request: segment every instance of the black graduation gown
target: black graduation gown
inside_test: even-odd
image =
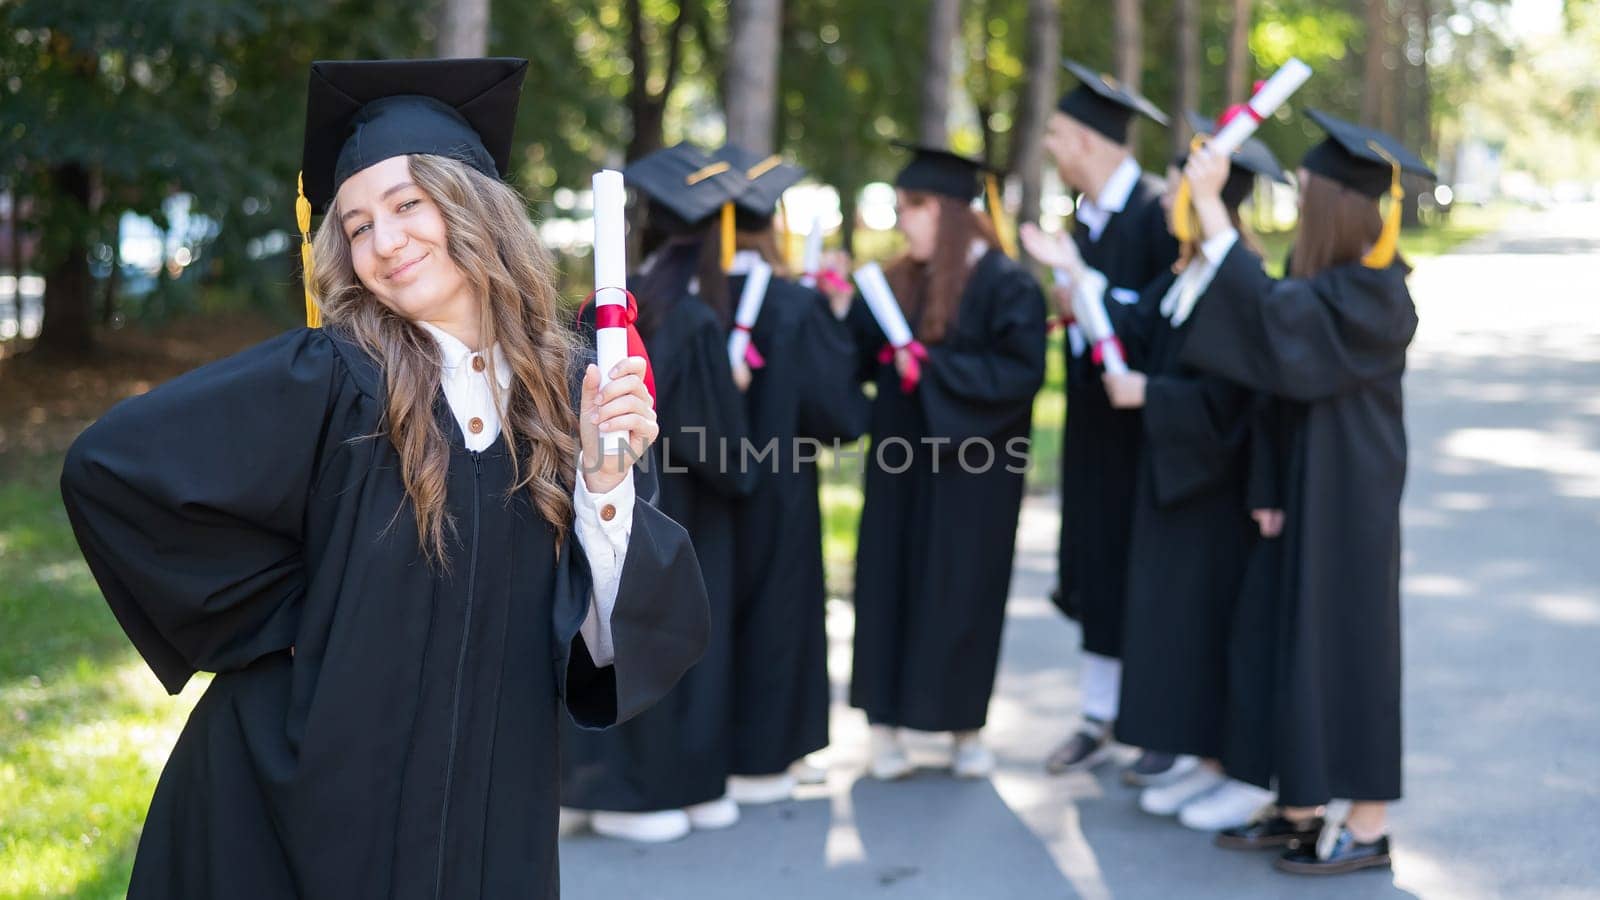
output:
[[[1276,682],[1274,763],[1281,803],[1311,807],[1334,798],[1380,801],[1397,799],[1401,792],[1401,664],[1399,619],[1400,505],[1408,458],[1401,397],[1405,354],[1418,322],[1401,263],[1379,271],[1353,264],[1336,267],[1309,279],[1272,280],[1262,272],[1258,257],[1235,245],[1190,321],[1190,333],[1181,356],[1184,363],[1295,402],[1283,472],[1285,524],[1277,627],[1281,635],[1274,672],[1239,673]]]
[[[514,474],[505,445],[470,453],[440,394],[436,411],[452,433],[446,504],[456,524],[447,571],[422,559],[392,443],[377,437],[385,410],[382,375],[362,350],[330,331],[301,329],[195,371],[115,407],[76,440],[66,458],[61,489],[78,541],[119,623],[169,691],[178,692],[197,669],[218,673],[189,719],[159,780],[140,842],[128,896],[136,898],[503,898],[559,895],[556,848],[559,703],[585,726],[604,726],[632,716],[666,691],[695,660],[705,640],[708,609],[685,531],[647,503],[637,503],[614,615],[616,665],[596,670],[578,633],[592,590],[585,556],[570,536],[557,559],[554,532],[520,492],[508,495]]]
[[[863,302],[852,307],[851,322],[867,376],[876,382],[856,564],[853,673],[849,700],[873,721],[927,731],[971,731],[984,725],[997,663],[1024,480],[1032,401],[1044,378],[1044,305],[1037,283],[1020,265],[993,249],[976,263],[961,298],[958,320],[943,342],[930,346],[919,386],[907,396],[893,365],[876,363],[884,338]],[[968,440],[966,466],[961,465],[960,448]]]
[[[766,364],[754,372],[744,400],[756,454],[748,458],[756,477],[753,494],[739,507],[734,655],[733,774],[766,775],[784,772],[793,761],[827,745],[830,697],[825,620],[826,591],[816,457],[819,446],[854,441],[866,428],[867,402],[855,378],[856,354],[848,328],[835,318],[821,294],[789,280],[774,277],[751,335]],[[738,297],[745,276],[732,278],[731,294]]]
[[[1171,273],[1148,285],[1139,302],[1117,325],[1133,366],[1148,376],[1129,551],[1120,705],[1116,729],[1119,740],[1146,749],[1211,757],[1220,756],[1226,703],[1228,640],[1240,584],[1258,528],[1249,517],[1248,467],[1256,399],[1250,391],[1224,379],[1193,370],[1177,361],[1188,332],[1188,321],[1175,328],[1158,307],[1175,278]]]
[[[660,438],[653,447],[653,463],[659,467],[661,510],[687,530],[695,548],[710,605],[710,636],[702,660],[656,706],[623,726],[599,733],[568,726],[563,733],[562,804],[580,810],[653,811],[680,808],[722,797],[731,766],[733,592],[736,508],[753,484],[754,472],[738,466],[738,453],[749,437],[742,399],[732,380],[724,330],[710,309],[693,294],[674,299],[655,333],[644,337],[655,373]]]
[[[1062,505],[1057,604],[1082,624],[1084,650],[1113,658],[1120,656],[1124,618],[1125,580],[1137,457],[1142,426],[1139,412],[1111,408],[1102,381],[1103,370],[1088,352],[1074,357],[1069,341],[1064,342],[1067,410],[1062,452]],[[1105,301],[1109,311],[1120,302],[1111,289],[1139,294],[1148,284],[1169,271],[1178,254],[1177,244],[1168,232],[1160,202],[1162,184],[1147,175],[1136,184],[1122,211],[1111,215],[1098,241],[1090,241],[1088,229],[1079,222],[1072,235],[1087,265],[1103,273],[1109,283]]]

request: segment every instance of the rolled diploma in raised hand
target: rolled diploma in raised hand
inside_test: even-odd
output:
[[[750,349],[750,330],[759,317],[772,273],[771,267],[763,261],[757,261],[751,266],[740,294],[735,316],[735,327],[728,339],[728,350],[731,365],[736,368],[742,365],[759,366],[759,362],[746,359]]]
[[[625,192],[622,173],[612,170],[603,170],[593,175],[594,219],[595,302],[597,322],[601,321],[601,310],[607,306],[620,306],[626,310]],[[596,328],[597,363],[602,391],[611,380],[610,372],[627,357],[627,330],[626,326]],[[603,454],[622,453],[630,436],[625,432],[607,432],[602,435]]]
[[[1113,374],[1126,374],[1128,370],[1121,348],[1105,308],[1104,299],[1108,284],[1104,275],[1095,269],[1085,267],[1071,285],[1074,316],[1089,342],[1100,353],[1100,361],[1106,372]]]
[[[854,271],[854,278],[869,309],[890,344],[897,349],[905,347],[912,342],[913,336],[910,328],[880,266],[876,263],[869,263]]]
[[[1247,103],[1250,114],[1234,116],[1206,145],[1212,153],[1230,157],[1257,130],[1261,121],[1270,116],[1311,77],[1312,71],[1308,65],[1296,58],[1292,58],[1263,83]]]
[[[816,215],[813,219],[804,245],[801,283],[810,288],[816,288],[823,249],[824,236],[821,215]]]

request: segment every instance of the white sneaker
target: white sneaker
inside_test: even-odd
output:
[[[647,812],[629,812],[595,811],[590,814],[590,825],[597,834],[609,837],[643,843],[661,843],[680,839],[688,835],[691,829],[690,819],[683,810],[663,810]]]
[[[873,778],[880,780],[896,780],[908,775],[913,771],[913,767],[899,739],[898,732],[890,726],[880,725],[872,725],[871,730],[871,757],[870,772]]]
[[[828,771],[823,761],[822,754],[818,752],[807,756],[795,762],[790,768],[790,772],[795,778],[799,785],[818,785],[826,783]]]
[[[1139,803],[1141,810],[1153,815],[1168,816],[1177,814],[1184,806],[1222,785],[1227,778],[1222,774],[1206,766],[1202,766],[1171,783],[1146,788],[1140,792]]]
[[[590,824],[590,815],[588,811],[564,807],[560,807],[558,822],[558,836],[566,836],[578,833],[588,828]]]
[[[1274,796],[1270,791],[1232,779],[1226,779],[1223,784],[1208,794],[1184,806],[1179,813],[1179,820],[1184,826],[1197,830],[1211,832],[1247,825],[1256,815],[1273,802]]]
[[[731,797],[725,795],[714,800],[686,807],[683,811],[694,829],[713,830],[728,828],[736,824],[740,816],[738,805]]]
[[[955,734],[952,755],[952,772],[956,777],[976,779],[985,778],[992,774],[997,763],[994,755],[982,742],[976,731]]]
[[[730,776],[728,780],[729,796],[739,805],[762,805],[791,799],[796,786],[796,777],[786,772],[773,775],[759,776]]]

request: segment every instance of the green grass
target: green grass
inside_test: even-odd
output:
[[[140,826],[156,779],[182,723],[203,688],[196,686],[171,699],[129,647],[77,551],[54,483],[58,459],[29,460],[20,475],[0,484],[0,762],[0,899],[57,897],[109,898],[124,896]]]

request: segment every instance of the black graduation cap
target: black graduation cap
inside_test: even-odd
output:
[[[804,178],[806,171],[785,161],[781,155],[775,154],[763,156],[738,145],[729,143],[712,154],[715,161],[726,162],[742,174],[748,185],[736,200],[736,216],[740,230],[757,231],[767,228],[783,192]]]
[[[983,162],[956,154],[945,149],[894,140],[893,145],[912,151],[913,157],[895,179],[895,187],[906,190],[938,194],[970,202],[978,195],[982,187],[979,175],[987,168]]]
[[[1252,136],[1232,156],[1229,176],[1222,191],[1222,198],[1228,207],[1237,208],[1249,195],[1256,175],[1287,185],[1288,180],[1279,162],[1266,145]],[[1199,134],[1214,135],[1221,125],[1193,111],[1186,111],[1186,118],[1191,130]],[[1180,155],[1175,162],[1176,167],[1181,170],[1188,159],[1186,153]]]
[[[1063,95],[1057,105],[1060,111],[1119,144],[1126,142],[1129,123],[1134,114],[1143,115],[1164,126],[1168,124],[1168,117],[1151,102],[1110,75],[1097,72],[1075,61],[1063,59],[1063,66],[1081,82],[1079,86]]]
[[[396,156],[421,153],[453,157],[490,176],[503,178],[507,172],[516,113],[528,61],[520,58],[469,58],[457,59],[318,61],[311,64],[303,156],[303,192],[316,211],[324,211],[345,179],[364,168]]]
[[[1316,124],[1328,133],[1328,138],[1310,149],[1300,164],[1307,170],[1329,178],[1364,195],[1377,199],[1390,189],[1394,163],[1402,170],[1434,180],[1437,176],[1421,159],[1388,134],[1339,119],[1321,111],[1310,109],[1306,113]]]
[[[649,197],[653,205],[652,224],[668,232],[682,232],[696,229],[722,207],[742,196],[749,185],[742,170],[730,162],[715,160],[691,144],[681,143],[654,152],[628,165],[623,171],[624,179]]]

